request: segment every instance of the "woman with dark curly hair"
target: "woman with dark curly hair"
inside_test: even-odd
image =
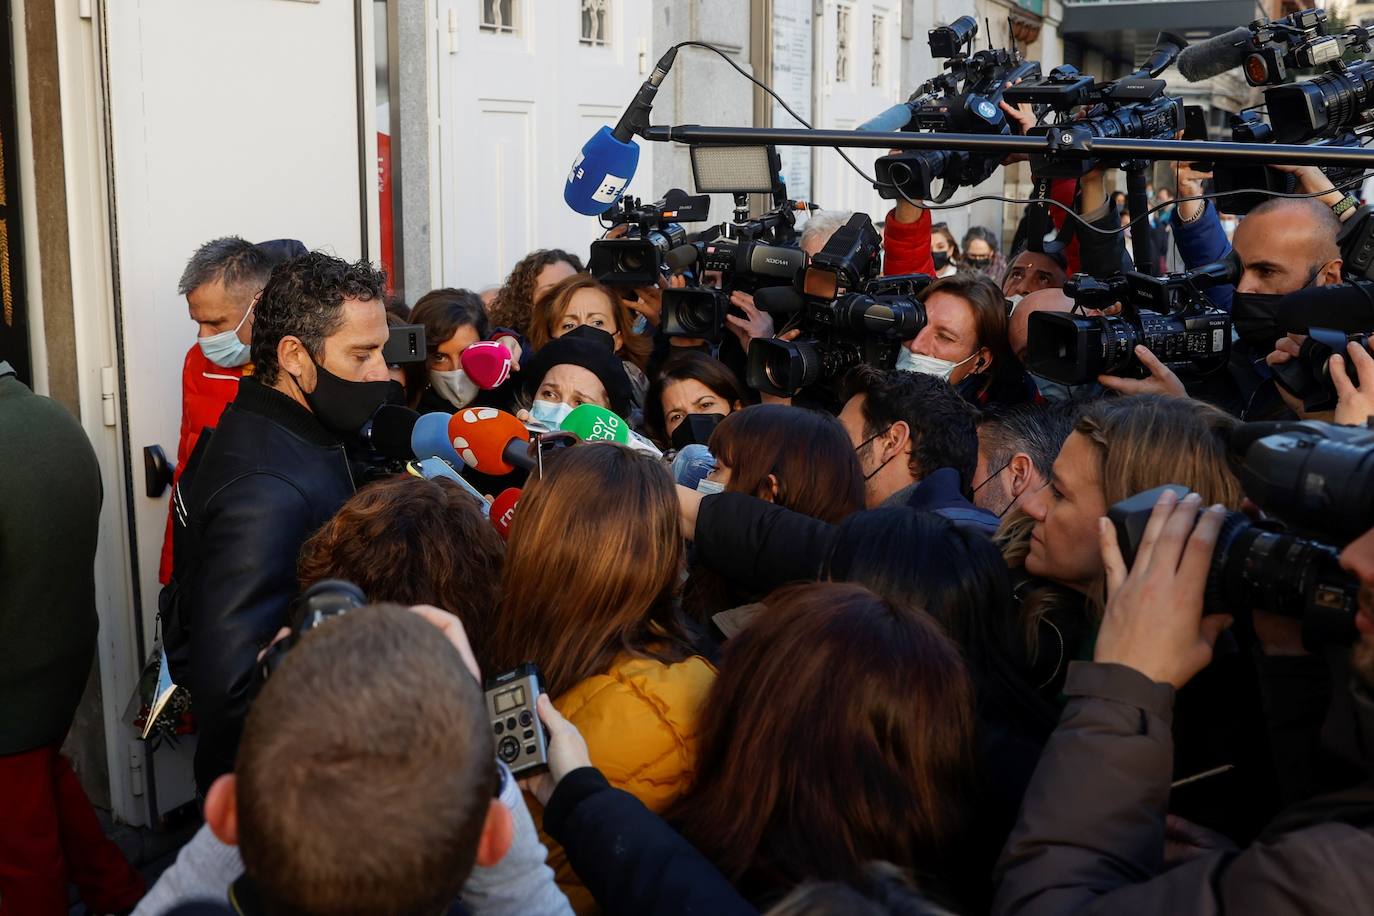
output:
[[[579,257],[561,249],[538,249],[525,256],[514,267],[487,309],[494,327],[511,329],[524,336],[528,336],[529,323],[534,303],[542,293],[559,282],[585,269]]]

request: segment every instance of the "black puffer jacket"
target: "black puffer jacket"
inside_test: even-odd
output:
[[[203,793],[216,777],[232,769],[243,720],[247,709],[257,653],[287,621],[288,608],[297,591],[297,560],[301,546],[354,492],[354,481],[343,445],[320,425],[311,412],[287,396],[248,377],[241,382],[238,395],[224,413],[207,446],[199,455],[194,455],[175,492],[174,567],[172,579],[160,599],[173,678],[190,688],[200,733],[195,763],[197,785]]]

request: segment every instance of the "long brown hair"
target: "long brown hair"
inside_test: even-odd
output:
[[[336,514],[303,545],[298,562],[298,578],[303,589],[325,578],[341,578],[357,584],[371,601],[394,602],[405,605],[432,604],[454,613],[462,622],[476,651],[480,649],[499,600],[499,584],[505,545],[472,498],[454,482],[400,475],[367,485],[347,501]]]
[[[522,334],[526,333],[529,326],[539,276],[546,267],[559,263],[567,263],[577,272],[584,271],[583,263],[579,257],[561,249],[537,249],[517,262],[491,302],[488,311],[494,326],[512,329]]]
[[[883,858],[913,872],[939,873],[944,852],[962,835],[967,781],[974,769],[973,691],[958,650],[925,611],[893,604],[856,585],[817,583],[780,589],[748,629],[727,644],[723,663],[698,722],[699,750],[694,784],[666,816],[734,882],[745,876],[772,884],[796,884],[806,879],[856,881],[869,861]]]
[[[609,304],[616,326],[606,332],[621,334],[621,343],[617,355],[645,371],[653,346],[652,340],[633,332],[634,315],[615,290],[601,283],[590,275],[579,274],[567,278],[547,290],[535,303],[528,330],[529,342],[536,351],[556,337],[556,325],[566,311],[573,296],[582,289],[591,289],[601,293]]]
[[[690,639],[673,603],[684,560],[677,499],[668,469],[648,456],[614,444],[586,443],[546,459],[544,474],[525,487],[510,533],[503,580],[503,599],[490,644],[491,670],[506,670],[531,660],[539,665],[550,696],[557,698],[583,680],[607,672],[621,653],[673,662],[691,655]]]
[[[771,474],[777,482],[777,491],[772,500],[781,506],[833,524],[864,507],[863,477],[852,443],[837,419],[819,412],[775,404],[762,404],[736,411],[725,418],[710,436],[709,451],[731,471],[727,490],[763,497],[769,490]]]

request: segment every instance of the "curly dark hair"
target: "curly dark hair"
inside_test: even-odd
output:
[[[514,329],[523,335],[527,334],[533,306],[534,294],[538,276],[545,267],[562,262],[567,263],[580,273],[585,269],[579,256],[561,249],[538,249],[525,256],[513,267],[504,284],[498,291],[488,310],[493,326]]]
[[[896,370],[886,372],[864,365],[853,372],[846,380],[844,400],[865,394],[862,412],[864,419],[864,438],[879,435],[896,422],[905,422],[909,428],[912,445],[909,466],[913,477],[919,480],[940,468],[952,468],[960,474],[960,489],[967,497],[977,461],[978,441],[976,430],[976,413],[948,382],[926,374]]]
[[[500,594],[500,578],[506,546],[473,499],[455,483],[442,479],[430,480],[400,475],[367,485],[347,501],[331,519],[303,544],[298,560],[298,575],[302,590],[328,577],[355,582],[372,601],[436,605],[460,617],[475,651],[481,653]]]
[[[318,364],[323,358],[325,339],[337,331],[343,320],[344,300],[385,301],[385,274],[366,261],[349,262],[320,251],[312,251],[277,265],[269,278],[256,307],[251,354],[255,377],[265,385],[275,385],[280,370],[277,353],[281,338],[295,336]]]

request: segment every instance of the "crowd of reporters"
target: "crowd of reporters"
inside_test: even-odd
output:
[[[195,778],[205,824],[150,890],[85,825],[79,844],[59,748],[89,667],[95,615],[73,614],[62,641],[29,623],[0,655],[1,709],[0,764],[54,849],[29,850],[0,825],[0,906],[45,913],[67,873],[105,910],[294,914],[833,913],[1364,912],[1374,889],[1374,569],[1374,359],[1356,319],[1332,319],[1366,289],[1345,262],[1350,221],[1369,219],[1317,168],[1283,167],[1303,197],[1263,202],[1235,222],[1204,195],[1202,166],[1182,162],[1151,197],[1157,213],[1128,215],[1099,167],[1048,188],[1074,216],[1028,213],[1005,256],[999,234],[974,226],[960,237],[909,198],[881,217],[813,210],[797,232],[787,202],[723,235],[686,240],[657,204],[626,202],[592,252],[532,251],[493,294],[436,288],[408,307],[390,299],[383,273],[289,241],[210,240],[193,254],[179,284],[199,333],[184,362],[182,424],[161,574],[160,641],[196,727]],[[0,365],[0,409],[22,419],[1,452],[15,469],[0,545],[10,552],[33,515],[34,462],[63,424]],[[483,690],[534,670],[540,694],[507,719]],[[93,528],[97,488],[63,487],[47,512]],[[26,544],[35,570],[91,565],[91,531],[66,551]],[[7,600],[41,601],[40,575],[0,578]],[[93,586],[83,573],[52,600],[87,611]],[[1024,133],[1035,119],[999,95],[999,110]],[[1125,228],[1150,242],[1127,254]]]

